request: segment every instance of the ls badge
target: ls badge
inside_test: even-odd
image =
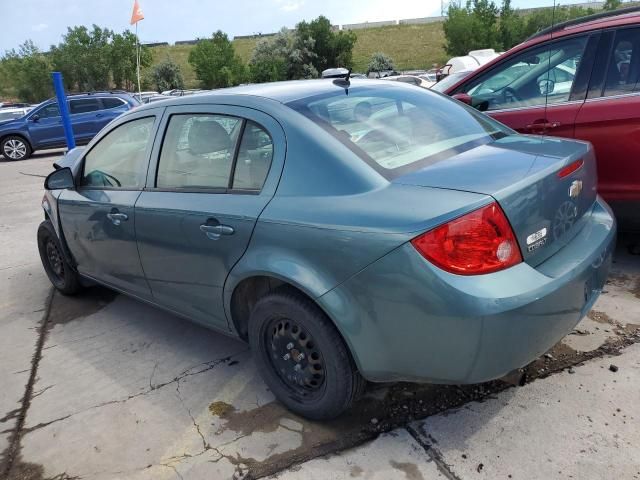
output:
[[[575,198],[579,196],[582,190],[582,188],[583,184],[581,180],[574,180],[571,184],[569,188],[569,194],[570,198]]]

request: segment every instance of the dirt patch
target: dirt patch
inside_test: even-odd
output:
[[[58,324],[65,324],[82,317],[86,317],[99,311],[115,300],[118,295],[115,291],[103,287],[96,286],[85,289],[80,295],[71,297],[62,295],[56,292],[54,296],[50,315],[49,326],[52,327]]]
[[[400,471],[404,473],[406,479],[411,480],[424,480],[423,476],[419,470],[416,464],[412,463],[404,462],[397,462],[392,460],[388,463],[395,469]]]
[[[617,324],[609,315],[603,312],[597,311],[592,309],[587,315],[588,318],[596,322],[604,324],[615,325]]]

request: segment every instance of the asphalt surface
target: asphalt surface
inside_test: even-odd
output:
[[[7,162],[0,157],[0,439],[0,479],[226,479],[235,478],[322,479],[365,478],[369,479],[574,478],[640,478],[640,345],[640,256],[628,255],[626,246],[638,239],[621,237],[611,278],[591,314],[547,354],[510,379],[465,387],[400,384],[372,386],[351,412],[332,422],[316,423],[296,417],[278,404],[258,376],[246,345],[97,286],[72,299],[54,293],[42,269],[36,246],[36,229],[43,216],[40,205],[43,181],[55,157],[46,152],[24,162]]]

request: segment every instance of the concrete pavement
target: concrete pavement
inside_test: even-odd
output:
[[[34,235],[41,218],[42,177],[50,171],[53,158],[41,155],[24,162],[0,162],[0,230],[4,247],[0,252],[0,472],[11,479],[80,478],[153,478],[216,479],[276,476],[280,478],[474,478],[481,474],[491,478],[541,478],[570,478],[589,478],[589,464],[606,465],[610,456],[616,478],[634,478],[632,458],[640,458],[640,445],[631,427],[639,431],[631,400],[640,398],[637,366],[640,316],[640,257],[627,255],[622,240],[611,280],[590,315],[553,350],[523,371],[531,384],[515,390],[502,381],[467,387],[399,384],[372,386],[352,412],[333,422],[311,423],[284,410],[258,377],[246,345],[97,286],[74,298],[54,295],[40,264]],[[587,431],[574,411],[598,420],[621,412],[629,427],[597,421]],[[561,461],[579,453],[583,444],[588,444],[584,462],[572,469]],[[560,473],[535,466],[540,461],[561,466]],[[606,368],[611,362],[621,366],[617,376]],[[621,399],[617,405],[607,403],[612,394]],[[560,441],[561,432],[575,433]],[[546,396],[561,402],[542,402]]]

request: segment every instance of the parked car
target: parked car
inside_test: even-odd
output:
[[[411,85],[418,86],[424,88],[430,88],[434,83],[429,81],[418,76],[401,74],[402,75],[389,76],[384,78],[384,80],[395,81],[406,83]]]
[[[85,281],[96,282],[249,342],[264,380],[279,400],[296,413],[314,419],[334,417],[349,407],[363,389],[365,380],[380,382],[404,380],[440,383],[475,383],[497,378],[534,360],[567,334],[590,309],[606,281],[615,242],[615,220],[595,189],[595,158],[588,142],[523,136],[469,107],[437,93],[396,82],[334,79],[275,83],[238,87],[136,108],[112,122],[83,150],[72,152],[45,181],[45,220],[38,229],[38,244],[45,272],[63,295],[76,293]]]
[[[51,148],[58,148],[66,146],[65,136],[58,105],[56,99],[51,99],[33,108],[28,114],[16,119],[0,124],[0,151],[7,160],[22,160],[27,158],[36,150]],[[140,104],[133,97],[125,93],[112,93],[107,92],[75,95],[68,96],[68,106],[76,143],[80,145],[88,143],[106,124],[123,113]]]
[[[603,197],[610,203],[622,227],[633,230],[640,228],[640,169],[637,161],[640,157],[640,142],[636,138],[640,129],[640,12],[637,6],[563,23],[539,33],[468,76],[450,84],[442,91],[485,111],[492,117],[522,133],[549,135],[587,140],[593,144],[598,160],[598,188]]]
[[[0,108],[0,123],[11,120],[23,117],[27,113],[33,108],[30,107],[23,107],[19,108]]]

